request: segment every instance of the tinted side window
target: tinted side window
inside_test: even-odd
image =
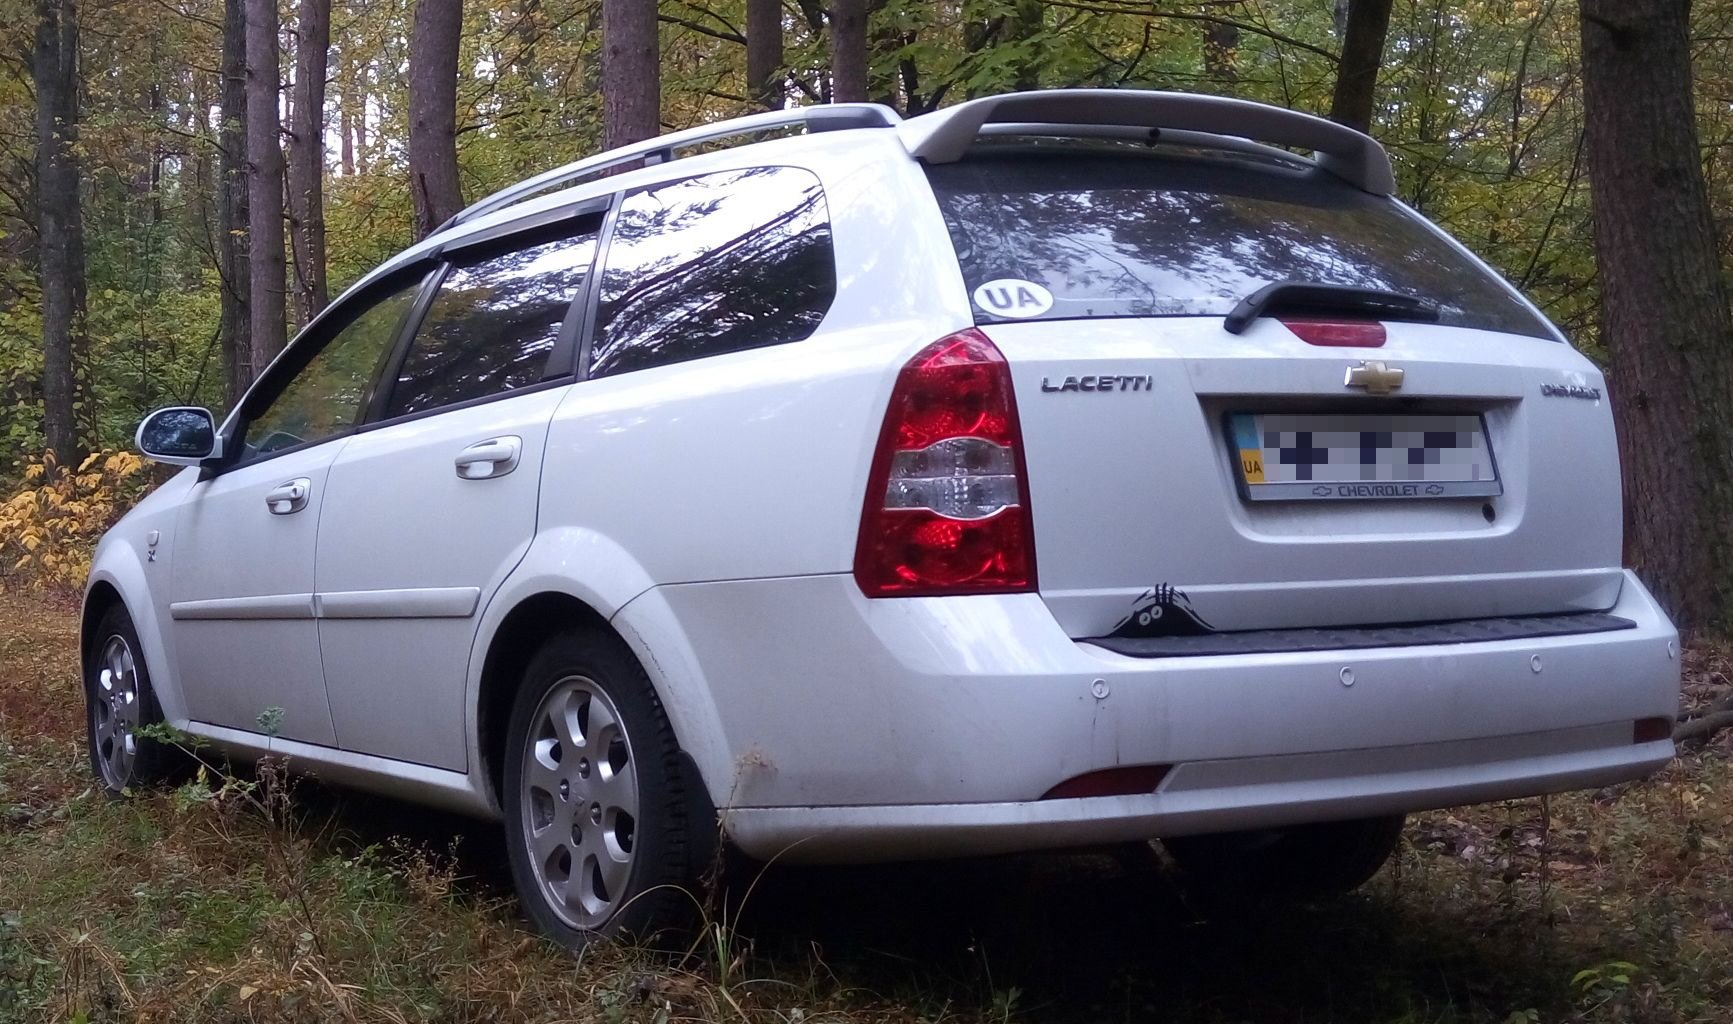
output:
[[[362,309],[325,344],[260,414],[251,418],[245,429],[240,462],[245,462],[275,451],[338,436],[356,424],[385,361],[401,333],[403,322],[426,278],[420,278]]]
[[[570,305],[579,292],[595,258],[595,232],[558,238],[450,267],[401,364],[385,416],[394,417],[514,390],[569,370],[571,364],[553,368],[549,363]]]
[[[798,168],[770,167],[716,173],[657,186],[627,195],[621,203],[600,284],[600,307],[590,375],[602,376],[724,353],[803,340],[813,333],[835,297],[836,277],[830,225],[822,187],[814,174]]]
[[[1501,284],[1387,197],[1370,195],[1324,174],[1309,175],[1247,158],[1069,147],[1049,150],[1008,145],[927,169],[976,305],[977,322],[991,322],[1011,315],[993,305],[1001,289],[976,290],[988,282],[1006,279],[1039,283],[1053,295],[1042,319],[1225,315],[1243,298],[1269,283],[1286,280],[1352,285],[1399,292],[1437,302],[1443,324],[1551,338],[1548,327]]]

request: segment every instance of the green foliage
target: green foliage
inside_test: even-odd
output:
[[[166,403],[226,404],[218,327],[222,281],[215,265],[221,0],[113,0],[84,10],[82,113],[77,151],[83,170],[87,309],[79,324],[77,417],[82,440],[92,450],[124,447],[143,412]],[[1374,130],[1396,160],[1400,197],[1441,223],[1526,291],[1591,354],[1598,357],[1596,279],[1582,145],[1578,26],[1569,0],[1397,0],[1378,84]],[[1328,110],[1340,43],[1330,4],[1307,0],[1227,0],[1154,6],[1122,0],[1041,3],[1036,0],[876,0],[869,23],[871,93],[910,114],[1006,89],[1073,86],[1181,89],[1243,96],[1319,113]],[[467,0],[460,64],[457,129],[463,193],[470,200],[598,148],[600,0]],[[406,162],[408,36],[414,0],[334,0],[327,120],[326,216],[330,281],[335,294],[410,241],[412,222]],[[0,480],[17,477],[41,443],[41,347],[32,191],[34,128],[28,73],[0,77]],[[663,126],[673,130],[749,111],[742,36],[745,0],[661,0]],[[1733,55],[1733,0],[1706,0],[1695,5],[1699,121],[1709,190],[1719,216],[1733,209],[1733,110],[1724,102]],[[828,98],[823,3],[784,3],[784,73],[791,104]],[[29,53],[36,8],[23,0],[0,0],[0,52]],[[292,4],[283,37],[293,44]]]

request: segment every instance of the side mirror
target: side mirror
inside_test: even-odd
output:
[[[195,466],[219,454],[215,419],[207,409],[195,407],[169,407],[154,411],[142,421],[135,435],[136,447],[147,457],[157,462],[172,465]]]

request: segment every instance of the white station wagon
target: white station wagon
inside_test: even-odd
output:
[[[96,554],[82,617],[92,765],[108,790],[163,777],[173,753],[138,733],[160,719],[237,757],[275,756],[322,778],[504,821],[525,913],[562,942],[663,927],[724,841],[753,858],[837,862],[922,858],[1163,840],[1183,873],[1245,887],[1339,890],[1365,881],[1393,851],[1405,812],[1633,780],[1668,761],[1679,683],[1677,632],[1621,559],[1621,479],[1603,376],[1525,299],[1445,233],[1397,201],[1387,154],[1365,134],[1250,101],[1149,92],[1061,91],[985,98],[908,120],[873,104],[783,110],[686,131],[575,163],[490,197],[361,280],[292,342],[220,426],[202,409],[161,409],[140,425],[137,445],[157,461],[187,466],[111,530]]]

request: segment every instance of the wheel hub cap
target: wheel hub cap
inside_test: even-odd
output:
[[[117,791],[130,783],[137,750],[141,708],[135,655],[126,639],[118,634],[107,638],[98,660],[94,691],[90,705],[92,720],[92,739],[96,761],[105,783]]]
[[[574,676],[561,680],[543,700],[531,722],[530,740],[524,752],[521,830],[535,878],[549,906],[569,926],[590,931],[602,927],[622,903],[630,877],[639,807],[636,767],[629,738],[613,701],[589,678]]]

